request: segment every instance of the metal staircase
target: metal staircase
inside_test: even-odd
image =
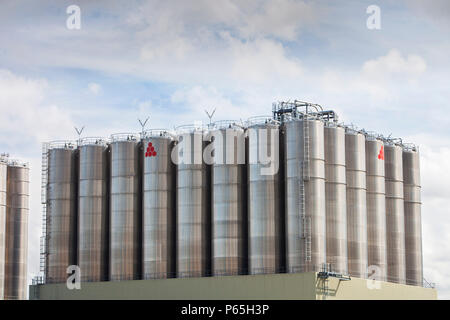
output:
[[[47,195],[48,169],[48,143],[42,143],[42,163],[41,186],[41,193],[42,215],[42,222],[40,244],[40,273],[42,274],[42,278],[45,282],[45,270],[47,254]]]
[[[311,230],[311,217],[306,214],[305,201],[305,181],[309,181],[310,177],[309,162],[310,155],[309,138],[309,127],[307,119],[304,117],[308,116],[305,114],[302,122],[303,126],[303,159],[301,162],[301,175],[299,175],[299,207],[301,220],[301,224],[302,238],[304,242],[305,258],[305,262],[311,262],[312,249]]]

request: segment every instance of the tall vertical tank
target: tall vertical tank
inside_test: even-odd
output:
[[[27,265],[28,231],[29,195],[29,169],[26,164],[13,163],[9,163],[7,170],[7,199],[5,255],[5,276],[4,297],[6,300],[27,299]]]
[[[86,138],[81,141],[81,145],[79,149],[79,179],[78,218],[78,264],[81,270],[81,280],[86,282],[99,281],[104,281],[108,279],[109,218],[108,189],[109,163],[109,155],[106,141],[100,138]]]
[[[326,260],[331,266],[333,271],[343,274],[348,274],[347,241],[347,223],[346,200],[346,190],[345,129],[332,122],[327,122],[324,129],[325,155],[325,175],[326,181],[325,185],[326,217]]]
[[[202,153],[208,142],[203,142],[203,137],[205,133],[203,129],[184,127],[178,129],[178,143],[176,151],[177,173],[177,277],[198,277],[211,275],[211,220],[210,177],[210,168],[203,160]]]
[[[279,143],[279,124],[269,118],[254,118],[249,120],[248,137],[249,162],[248,167],[248,210],[249,232],[249,274],[280,273],[283,268],[283,222],[283,202],[280,197],[281,182],[279,178],[280,174]],[[270,162],[263,157],[271,155],[273,161]]]
[[[140,197],[139,138],[132,134],[115,134],[111,136],[111,144],[110,195],[110,262],[109,277],[111,281],[130,280],[139,279],[141,266],[141,230]]]
[[[404,199],[405,241],[406,263],[406,283],[410,285],[422,286],[423,282],[423,268],[422,245],[421,220],[421,195],[420,176],[419,153],[415,147],[405,147],[403,150],[403,167],[404,189]]]
[[[77,265],[77,251],[77,180],[77,156],[73,145],[69,143],[60,143],[56,142],[50,144],[48,152],[48,175],[47,198],[47,248],[46,271],[46,283],[59,283],[66,282],[68,276],[67,269],[70,265]]]
[[[385,173],[384,146],[382,141],[374,136],[368,134],[366,138],[366,174],[367,190],[366,194],[367,198],[367,215],[368,237],[368,258],[369,272],[368,276],[376,280],[385,281],[387,272],[386,268],[387,264],[386,231],[385,196]]]
[[[354,277],[363,278],[367,277],[368,258],[367,237],[367,219],[366,196],[366,169],[365,138],[363,134],[347,128],[345,139],[346,164],[347,198],[347,235],[348,263],[349,275]]]
[[[404,284],[406,275],[405,264],[405,236],[404,213],[403,175],[402,152],[402,147],[386,140],[384,145],[385,167],[386,210],[387,267],[387,281]]]
[[[308,117],[304,115],[304,119],[293,119],[284,123],[285,139],[284,145],[285,165],[286,240],[287,270],[289,273],[319,271],[322,264],[326,262],[326,219],[325,196],[325,166],[324,143],[324,125],[321,120]]]
[[[4,268],[5,246],[6,219],[6,218],[7,188],[7,165],[3,158],[0,158],[0,300],[3,300],[4,296]]]
[[[143,142],[144,153],[142,153],[143,173],[143,210],[142,233],[143,253],[142,262],[143,278],[145,279],[174,277],[176,271],[175,266],[176,258],[175,254],[176,236],[176,168],[171,159],[171,152],[174,144],[174,140],[168,132],[163,130],[152,130],[146,132]]]
[[[247,204],[246,199],[247,189],[245,158],[245,130],[231,122],[217,122],[214,129],[211,133],[214,150],[214,159],[211,172],[212,188],[212,263],[213,275],[232,275],[245,274],[247,270]]]

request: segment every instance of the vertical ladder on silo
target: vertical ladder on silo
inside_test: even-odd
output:
[[[47,251],[46,249],[47,245],[47,197],[46,192],[47,194],[48,170],[48,143],[43,143],[42,148],[42,162],[41,185],[41,193],[42,215],[42,232],[40,240],[40,271],[45,278],[45,270]]]
[[[305,115],[303,119],[303,155],[302,168],[300,183],[300,209],[302,220],[302,234],[303,234],[305,261],[307,262],[311,262],[312,247],[311,232],[311,216],[306,215],[305,200],[305,181],[309,181],[310,177],[309,164],[309,159],[310,155],[309,148],[309,127],[307,119],[307,115]]]

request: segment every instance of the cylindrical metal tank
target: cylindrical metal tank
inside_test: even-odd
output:
[[[367,219],[366,196],[366,168],[365,139],[364,135],[351,129],[347,129],[345,140],[346,163],[347,199],[347,237],[348,259],[348,267],[349,275],[353,277],[363,278],[367,277],[368,258],[367,237]]]
[[[286,250],[287,272],[293,273],[300,272],[319,271],[322,265],[326,260],[326,219],[325,196],[325,166],[324,143],[324,125],[321,120],[309,118],[304,120],[296,119],[284,123],[285,139],[284,147],[285,161],[285,192],[286,214]]]
[[[79,150],[79,187],[78,210],[78,262],[81,272],[81,281],[89,282],[98,281],[104,281],[108,279],[109,220],[108,195],[109,157],[108,147],[105,140],[98,138],[86,138],[82,140]]]
[[[47,198],[47,229],[46,283],[59,283],[66,282],[68,276],[67,269],[70,265],[77,265],[77,251],[77,166],[77,153],[69,143],[51,144],[48,153],[48,175]]]
[[[404,189],[404,203],[405,237],[406,283],[410,285],[423,286],[423,268],[422,245],[421,218],[421,195],[420,176],[419,153],[415,148],[404,147],[403,152],[403,167]]]
[[[7,170],[7,198],[5,256],[5,275],[4,300],[22,300],[27,299],[27,275],[28,231],[29,197],[29,168],[24,164],[9,163]]]
[[[246,199],[247,189],[245,158],[245,133],[242,128],[231,123],[220,122],[215,124],[215,129],[211,133],[214,150],[214,160],[211,171],[212,189],[212,262],[213,276],[246,274],[247,270],[247,204]]]
[[[176,157],[177,167],[177,277],[199,277],[211,275],[211,211],[210,178],[210,168],[203,160],[203,151],[208,142],[202,140],[205,133],[203,129],[194,129],[190,130],[186,128],[180,129],[179,127]]]
[[[143,211],[142,232],[143,248],[142,267],[144,279],[161,278],[170,278],[175,276],[176,268],[176,249],[176,168],[171,159],[171,152],[175,141],[167,131],[159,130],[151,130],[146,132],[143,144],[144,152],[142,153],[143,171]]]
[[[248,266],[250,274],[263,274],[278,273],[283,271],[283,234],[282,234],[284,219],[283,201],[280,197],[281,182],[279,178],[280,159],[279,154],[279,142],[280,132],[278,123],[269,118],[259,119],[249,119],[248,136],[249,161],[248,166],[248,192],[249,254]]]
[[[402,152],[402,147],[388,142],[384,143],[385,169],[386,208],[386,233],[387,255],[387,281],[404,284],[406,275],[405,264],[405,236],[404,213],[403,175]]]
[[[111,142],[110,146],[111,152],[110,187],[110,258],[109,279],[113,281],[140,279],[141,266],[141,234],[140,187],[139,144],[139,138],[131,134],[116,134],[111,136]]]
[[[367,135],[366,140],[366,156],[367,208],[368,244],[368,264],[369,272],[368,276],[376,280],[385,281],[387,272],[386,227],[385,200],[385,173],[384,146],[382,141],[371,135]]]
[[[348,274],[347,241],[347,223],[346,200],[346,172],[345,149],[345,129],[331,122],[327,122],[324,129],[325,155],[325,175],[326,181],[325,185],[326,217],[326,259],[332,270],[339,273],[344,274]]]
[[[7,190],[7,166],[6,161],[0,158],[0,300],[4,300],[4,274],[5,240],[6,234],[5,236],[6,228],[6,212],[7,196],[6,198]]]

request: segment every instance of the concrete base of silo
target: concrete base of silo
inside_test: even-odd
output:
[[[330,277],[327,281],[318,278],[315,272],[308,273],[286,274],[250,275],[214,277],[166,279],[96,282],[81,283],[81,288],[69,290],[65,284],[54,284],[34,285],[30,286],[30,299],[45,300],[53,300],[104,299],[108,300],[123,299],[168,300],[410,300],[437,300],[437,293],[436,289],[355,278],[345,281]]]

